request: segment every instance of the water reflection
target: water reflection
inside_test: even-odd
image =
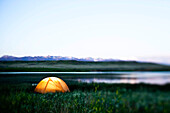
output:
[[[160,78],[146,78],[148,79],[144,78],[146,79],[141,78],[143,79],[137,78],[132,78],[128,79],[130,78],[126,79],[128,78],[116,79],[104,79],[96,78],[82,79],[78,79],[76,80],[80,82],[93,83],[121,83],[136,84],[143,83],[150,84],[154,84],[163,85],[169,83],[170,83],[170,77],[168,78],[164,78],[158,77]]]
[[[0,82],[12,82],[16,81],[21,82],[30,82],[34,83],[39,82],[42,78],[51,76],[56,77],[58,77],[65,80],[69,80],[82,82],[93,83],[91,82],[100,83],[123,83],[136,84],[140,83],[155,84],[161,85],[165,84],[170,83],[170,71],[154,72],[123,72],[119,71],[121,72],[0,72]]]

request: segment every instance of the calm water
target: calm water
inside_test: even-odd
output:
[[[93,83],[91,82],[100,83],[123,83],[136,84],[141,83],[154,84],[163,85],[169,83],[170,83],[170,71],[165,71],[163,72],[0,72],[0,82],[6,82],[15,81],[14,79],[18,80],[16,81],[31,82],[37,82],[41,80],[42,78],[50,76],[54,76],[59,77],[65,80],[69,80],[82,82]]]

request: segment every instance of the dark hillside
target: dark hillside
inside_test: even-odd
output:
[[[1,72],[6,71],[29,71],[27,72],[36,71],[53,71],[51,72],[60,71],[99,71],[170,71],[170,66],[158,64],[145,62],[127,61],[119,61],[103,62],[83,61],[65,60],[66,61],[61,60],[63,61],[0,61],[0,70]]]

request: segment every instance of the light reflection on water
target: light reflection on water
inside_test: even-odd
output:
[[[99,77],[91,78],[82,78],[76,79],[76,81],[90,83],[121,83],[136,84],[143,83],[150,84],[154,84],[163,85],[169,83],[170,83],[170,72],[168,71],[166,72],[103,72],[103,74],[121,74],[119,75],[114,75],[114,77],[112,78],[100,78],[100,75]]]
[[[21,77],[27,77],[26,80],[30,77],[33,81],[34,77],[42,77],[40,76],[36,76],[39,74],[45,76],[55,76],[61,78],[65,80],[69,80],[83,82],[90,83],[94,82],[95,83],[123,83],[136,84],[140,83],[155,84],[161,85],[165,84],[170,83],[170,71],[148,72],[123,72],[119,71],[121,72],[0,72],[0,75],[6,75],[1,77],[1,80],[8,80],[5,78],[10,77],[16,77],[14,78]],[[25,76],[26,75],[28,76]]]
[[[106,79],[94,78],[90,78],[88,79],[78,79],[76,80],[80,82],[93,83],[121,83],[136,84],[143,83],[150,84],[154,84],[163,85],[169,83],[170,83],[170,78],[165,78],[167,79],[163,78],[152,78],[142,79],[136,78],[138,79],[133,78],[129,79],[125,78],[121,79]]]

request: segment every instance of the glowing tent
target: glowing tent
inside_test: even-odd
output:
[[[45,78],[39,82],[34,91],[36,92],[43,93],[54,92],[52,93],[57,92],[63,92],[63,93],[68,91],[69,93],[70,91],[67,85],[64,81],[59,78],[55,77],[48,77],[46,78]]]

